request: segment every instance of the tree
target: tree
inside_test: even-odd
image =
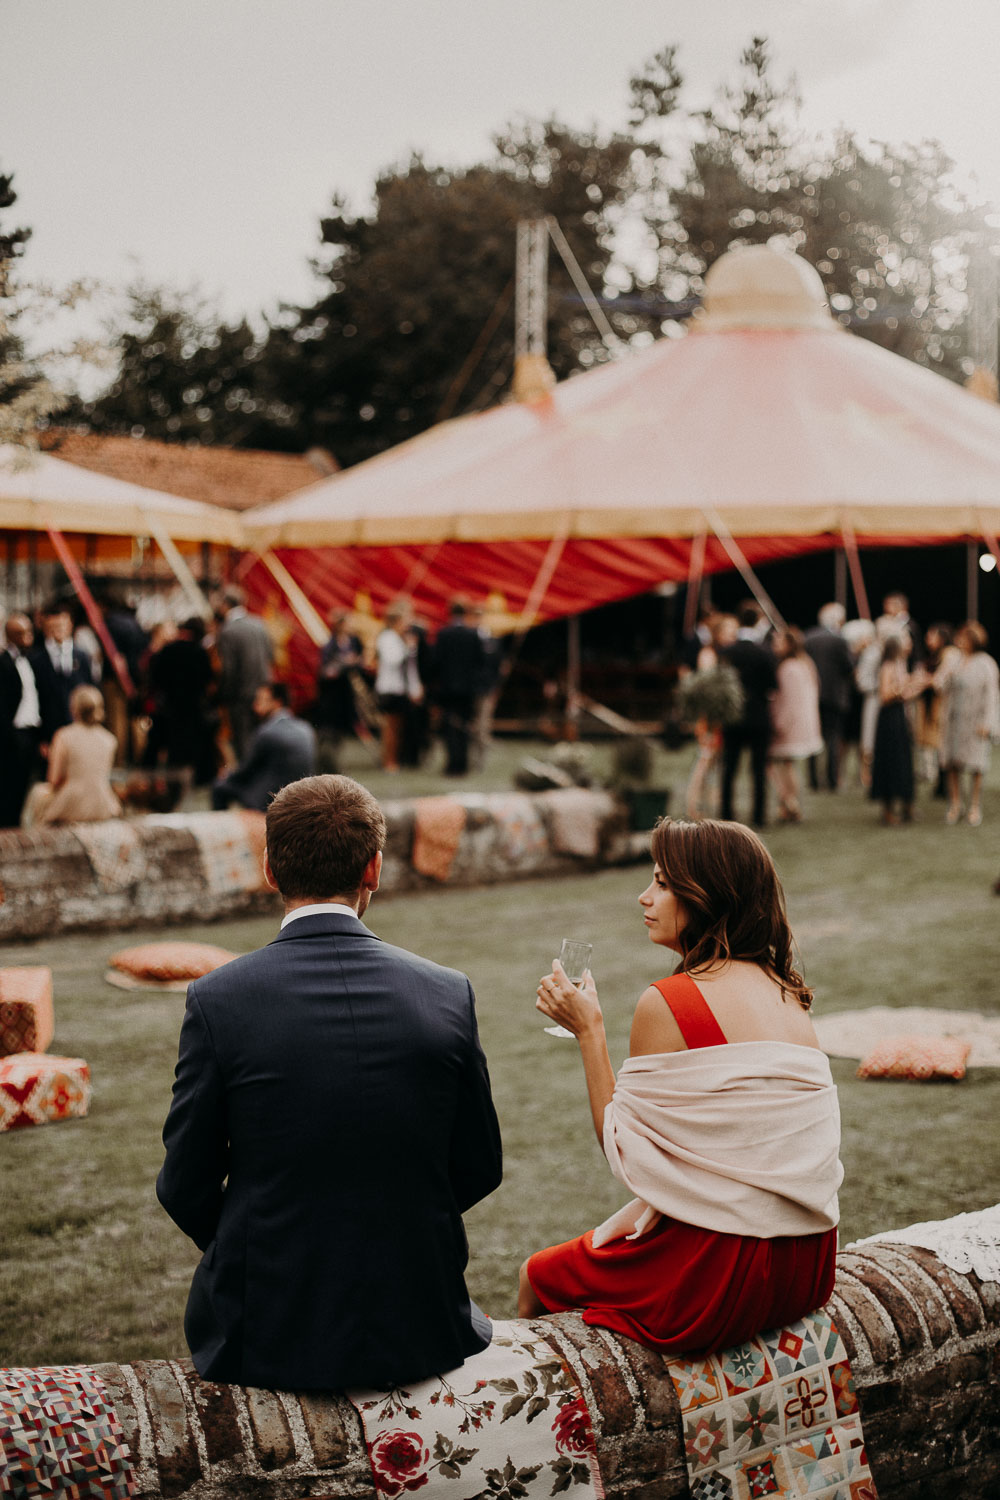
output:
[[[300,443],[329,446],[343,465],[356,462],[420,432],[445,415],[491,403],[511,378],[515,233],[519,219],[554,214],[588,280],[599,289],[610,264],[614,216],[630,198],[633,143],[628,137],[579,133],[553,120],[512,126],[496,139],[496,159],[458,171],[430,165],[419,157],[378,179],[372,214],[353,218],[338,199],[320,227],[330,258],[320,272],[329,285],[315,306],[295,310],[285,326],[273,329],[262,362],[267,389],[292,406]],[[606,357],[606,352],[564,268],[553,258],[550,282],[549,354],[558,378]],[[643,322],[628,313],[619,322],[624,337]]]
[[[262,344],[246,320],[233,325],[222,324],[194,293],[181,293],[139,284],[129,289],[126,320],[114,336],[118,359],[117,375],[109,388],[93,401],[74,403],[66,420],[86,425],[94,432],[150,436],[164,440],[213,444],[254,444],[281,424],[281,413],[272,403],[266,408],[257,391],[257,366]]]
[[[799,101],[793,86],[773,83],[767,40],[756,37],[742,56],[738,80],[722,88],[714,106],[691,117],[697,133],[679,173],[662,151],[647,196],[647,219],[658,241],[658,276],[670,299],[681,302],[702,290],[705,272],[719,255],[736,245],[766,243],[777,236],[818,268],[835,314],[855,331],[900,354],[959,377],[968,370],[965,285],[968,256],[990,238],[983,209],[970,204],[952,184],[953,166],[939,145],[864,147],[847,131],[828,144],[807,143],[797,125]],[[670,51],[658,55],[632,83],[635,127],[648,135],[675,109],[680,80]]]
[[[37,427],[63,403],[35,361],[27,357],[17,326],[21,312],[14,266],[22,255],[30,237],[30,229],[0,227],[0,443],[31,447]],[[0,174],[0,213],[10,209],[16,201],[12,176]]]

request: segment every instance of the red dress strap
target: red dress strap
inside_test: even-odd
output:
[[[680,973],[654,983],[653,987],[659,991],[672,1013],[689,1049],[728,1044],[726,1038],[697,985],[687,973]]]

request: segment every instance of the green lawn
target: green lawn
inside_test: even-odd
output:
[[[56,1050],[89,1059],[95,1095],[89,1119],[0,1136],[0,1363],[56,1363],[172,1356],[184,1351],[181,1318],[195,1250],[160,1212],[152,1188],[161,1157],[159,1133],[168,1103],[184,996],[116,991],[102,980],[106,959],[117,947],[163,936],[163,931],[73,936],[0,948],[0,964],[49,963],[55,972]],[[472,1250],[469,1286],[489,1312],[511,1316],[517,1265],[529,1250],[594,1225],[622,1200],[593,1138],[575,1045],[546,1036],[533,1006],[535,984],[563,935],[590,939],[615,1060],[624,1056],[632,1005],[644,984],[668,971],[671,957],[648,944],[634,899],[648,877],[643,866],[545,882],[377,899],[368,919],[380,936],[467,971],[473,979],[505,1142],[506,1176],[500,1191],[466,1216]],[[1000,792],[989,790],[982,829],[944,827],[942,804],[923,795],[915,825],[884,830],[858,791],[811,798],[804,825],[770,830],[767,838],[785,883],[792,923],[820,1012],[879,1004],[946,1006],[997,1012],[1000,901],[989,890],[1000,866]],[[981,1207],[1000,1199],[1000,1159],[994,1133],[1000,1107],[1000,1070],[975,1070],[958,1086],[858,1082],[851,1062],[834,1062],[844,1122],[843,1240],[890,1226]],[[275,923],[254,919],[172,929],[172,933],[246,951],[269,940]],[[370,773],[357,749],[345,764],[383,796],[448,789],[435,768],[402,778]],[[472,787],[505,788],[523,747],[504,745]],[[690,753],[660,757],[679,799]]]

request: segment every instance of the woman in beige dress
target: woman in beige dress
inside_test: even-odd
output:
[[[991,743],[1000,723],[1000,674],[995,660],[987,651],[988,639],[986,631],[978,622],[968,621],[956,632],[955,643],[962,655],[947,679],[943,693],[940,762],[945,771],[948,796],[946,822],[956,824],[962,815],[961,776],[968,772],[968,793],[967,822],[973,826],[981,824],[981,789],[983,776],[988,767]]]
[[[33,789],[24,820],[36,824],[90,822],[120,817],[123,809],[109,782],[117,747],[116,737],[103,727],[104,705],[101,692],[93,686],[81,685],[74,690],[69,701],[72,723],[56,731],[51,742],[47,782]]]

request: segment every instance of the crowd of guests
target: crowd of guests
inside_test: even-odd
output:
[[[884,824],[912,820],[917,776],[928,782],[947,803],[946,822],[982,823],[981,789],[993,739],[1000,731],[1000,675],[983,626],[971,620],[956,628],[939,622],[922,632],[911,619],[904,594],[888,594],[878,620],[848,620],[840,603],[824,604],[814,627],[804,632],[791,625],[774,629],[755,603],[747,601],[736,615],[708,612],[687,644],[683,671],[706,675],[731,674],[740,686],[728,722],[702,717],[694,726],[699,751],[687,791],[687,816],[703,815],[712,773],[717,771],[719,816],[729,821],[734,815],[734,787],[744,752],[749,752],[752,786],[751,822],[759,827],[767,823],[769,785],[776,795],[778,821],[797,822],[802,818],[804,770],[811,789],[835,792],[843,785],[849,751],[854,750],[856,777],[880,807]]]
[[[102,628],[95,634],[72,600],[52,600],[31,617],[18,611],[6,617],[0,649],[0,827],[95,820],[121,815],[122,803],[113,784],[115,767],[135,767],[154,778],[175,777],[178,786],[208,786],[214,809],[235,805],[263,811],[275,792],[290,781],[336,766],[337,748],[345,736],[380,737],[380,759],[386,771],[421,764],[437,731],[445,747],[447,775],[461,776],[485,757],[501,672],[500,643],[484,623],[482,611],[457,598],[434,642],[404,598],[389,604],[382,629],[366,648],[342,609],[330,617],[330,636],[320,653],[315,695],[300,718],[293,710],[288,683],[276,680],[274,644],[264,620],[249,611],[243,590],[229,585],[210,594],[211,616],[159,623],[148,632],[124,598],[112,593],[101,600]]]

